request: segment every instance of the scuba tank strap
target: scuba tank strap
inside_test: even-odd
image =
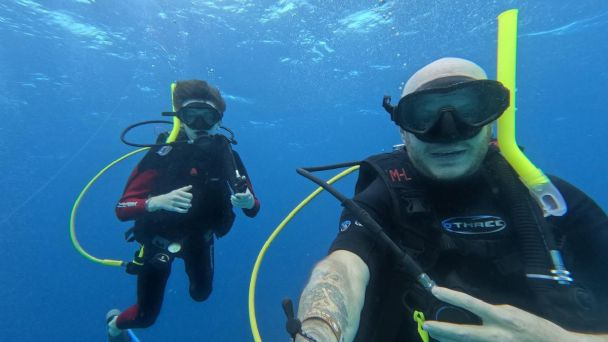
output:
[[[389,191],[393,208],[391,218],[402,230],[407,237],[408,242],[415,248],[409,251],[419,255],[423,250],[423,242],[431,239],[431,232],[425,226],[430,222],[434,222],[435,218],[431,207],[428,202],[426,192],[417,179],[417,174],[409,159],[407,153],[403,148],[392,152],[372,156],[361,163],[360,174],[355,189],[355,193],[362,191],[376,178],[380,178]]]
[[[372,156],[361,163],[360,177],[357,182],[355,193],[359,192],[372,182],[376,176],[380,178],[390,191],[392,201],[394,208],[401,209],[394,211],[399,215],[396,219],[400,219],[404,212],[406,216],[410,214],[429,213],[430,209],[425,199],[425,192],[414,177],[415,172],[404,150],[400,150],[389,153]],[[406,206],[402,205],[402,200],[406,200]]]
[[[567,285],[573,281],[564,265],[556,243],[553,225],[545,218],[540,207],[534,201],[525,185],[520,181],[511,167],[496,148],[491,148],[486,159],[485,176],[493,186],[493,191],[498,193],[502,203],[510,204],[505,210],[509,213],[516,227],[516,232],[524,260],[524,266],[526,274],[530,282],[538,282],[531,279],[555,280],[557,283]],[[535,285],[534,287],[546,287],[543,285]]]
[[[233,193],[242,193],[246,191],[247,187],[247,181],[245,175],[241,175],[236,161],[235,153],[232,148],[230,139],[222,135],[217,135],[218,139],[221,139],[221,154],[220,159],[223,164],[222,166],[224,171],[230,187]]]
[[[495,150],[490,150],[485,162],[485,168],[488,174],[498,186],[500,202],[505,204],[505,211],[509,213],[514,226],[527,284],[535,298],[536,313],[561,324],[569,322],[576,317],[583,317],[591,309],[589,305],[581,305],[581,303],[593,303],[589,300],[578,300],[575,294],[582,293],[587,297],[591,298],[587,291],[576,284],[572,284],[573,279],[565,268],[556,244],[553,226],[549,223],[523,183],[518,178],[515,172],[501,155]]]

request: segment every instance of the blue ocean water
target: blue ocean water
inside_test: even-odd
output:
[[[496,16],[505,9],[520,8],[518,79],[518,142],[525,146],[527,155],[544,171],[561,176],[590,194],[603,208],[608,208],[607,147],[605,141],[608,74],[607,62],[608,3],[601,0],[572,1],[450,0],[373,1],[239,0],[140,0],[118,1],[86,0],[5,0],[0,5],[0,135],[1,190],[0,205],[0,299],[0,341],[105,341],[104,315],[111,307],[126,308],[135,300],[135,279],[120,269],[101,266],[85,260],[72,248],[68,233],[69,210],[80,191],[97,171],[132,148],[119,142],[121,129],[138,121],[160,119],[160,112],[170,110],[169,84],[174,80],[200,78],[218,86],[228,102],[224,123],[236,132],[238,147],[263,205],[259,216],[251,220],[240,214],[230,235],[217,241],[214,292],[203,304],[191,301],[182,263],[177,262],[167,288],[163,311],[154,327],[137,333],[143,341],[251,341],[247,307],[247,290],[254,259],[270,232],[297,203],[316,187],[295,173],[296,167],[362,159],[400,142],[398,132],[380,105],[384,93],[398,99],[403,83],[415,70],[437,58],[450,55],[474,60],[495,75]],[[324,255],[337,230],[339,204],[325,193],[297,216],[269,250],[258,279],[257,318],[264,341],[286,340],[280,302],[283,297],[297,298],[314,264]],[[122,234],[130,225],[118,222],[112,210],[139,155],[119,165],[97,182],[82,203],[76,220],[78,237],[87,250],[98,257],[129,259],[136,247],[123,241]],[[151,142],[163,126],[141,128],[134,137]],[[338,187],[350,195],[354,179],[352,175]]]

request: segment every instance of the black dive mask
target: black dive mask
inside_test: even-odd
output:
[[[473,80],[469,80],[446,86],[438,86],[434,84],[430,90],[426,84],[422,89],[403,97],[396,107],[390,106],[390,97],[384,97],[383,106],[391,115],[391,119],[404,130],[413,134],[422,141],[431,142],[447,142],[468,139],[478,134],[483,126],[497,119],[509,107],[509,90],[503,86],[500,82],[491,80]]]
[[[223,118],[223,114],[207,103],[195,102],[181,108],[178,112],[172,113],[163,113],[163,115],[174,115],[178,117],[182,123],[195,130],[209,130]]]

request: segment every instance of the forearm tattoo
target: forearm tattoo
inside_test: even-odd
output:
[[[319,270],[314,271],[310,283],[305,289],[301,297],[299,309],[299,316],[304,319],[313,316],[319,316],[319,314],[325,317],[331,317],[338,326],[342,333],[348,325],[348,312],[343,291],[348,291],[348,286],[343,275],[335,271]]]

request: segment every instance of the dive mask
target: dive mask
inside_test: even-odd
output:
[[[211,105],[203,102],[194,102],[183,107],[178,111],[174,113],[163,113],[163,115],[174,115],[178,117],[182,123],[195,130],[209,130],[222,119],[223,115],[215,108]]]
[[[444,86],[422,89],[402,97],[396,107],[390,106],[390,97],[384,97],[383,107],[391,114],[391,119],[404,130],[412,133],[421,140],[429,142],[446,142],[467,139],[477,135],[482,127],[497,119],[509,106],[509,90],[498,81],[490,80],[472,80]]]

